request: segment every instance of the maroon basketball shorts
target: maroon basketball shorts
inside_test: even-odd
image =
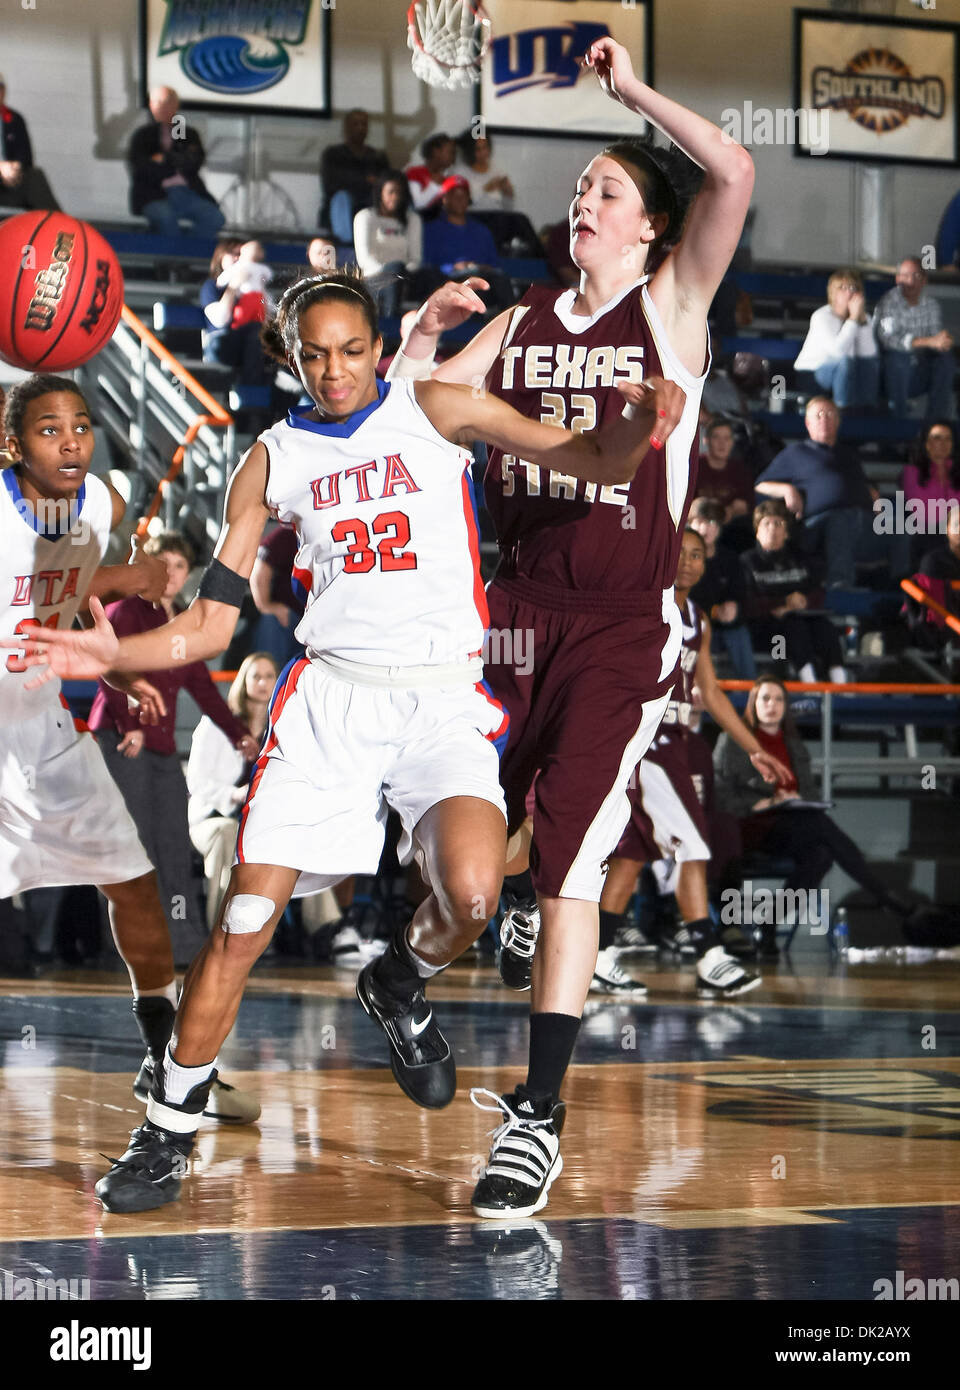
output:
[[[650,745],[668,704],[680,648],[682,623],[671,590],[648,596],[640,616],[569,610],[579,596],[563,593],[555,606],[538,595],[535,603],[516,585],[500,581],[489,586],[490,636],[485,676],[493,692],[510,714],[510,734],[500,767],[511,832],[519,828],[525,817],[525,799],[534,781],[534,826],[530,862],[534,886],[544,896],[600,901],[606,864],[629,819],[628,785],[636,764]]]
[[[641,862],[673,857],[677,862],[710,860],[707,820],[697,782],[702,780],[691,754],[693,741],[678,731],[664,731],[654,742],[637,768],[629,794],[631,805],[630,820],[616,851],[617,856]]]

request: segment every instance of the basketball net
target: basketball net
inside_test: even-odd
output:
[[[450,90],[467,87],[480,80],[480,63],[490,41],[490,20],[482,13],[482,7],[467,0],[414,0],[407,13],[408,31],[408,45],[412,52],[412,71],[421,81]]]

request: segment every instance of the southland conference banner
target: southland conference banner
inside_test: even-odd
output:
[[[155,85],[175,87],[185,107],[217,111],[330,116],[330,10],[334,0],[140,0],[141,82],[143,96]]]
[[[610,136],[622,133],[637,134],[643,129],[637,116],[603,94],[592,70],[582,71],[576,63],[595,39],[609,35],[629,49],[635,73],[644,81],[652,81],[652,5],[644,0],[484,0],[483,11],[491,20],[492,40],[483,62],[480,89],[480,108],[485,124],[494,132],[519,132],[541,136]]]
[[[958,27],[928,18],[925,7],[917,20],[850,18],[806,10],[794,10],[795,104],[808,119],[801,123],[796,153],[878,161],[954,164],[958,157]]]

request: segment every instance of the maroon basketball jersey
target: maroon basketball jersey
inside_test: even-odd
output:
[[[635,601],[673,586],[682,530],[696,482],[698,423],[703,377],[693,377],[674,355],[643,280],[627,289],[591,318],[573,315],[574,291],[533,286],[513,310],[500,354],[487,377],[487,387],[526,416],[586,431],[621,413],[624,403],[614,384],[619,380],[659,376],[676,381],[687,393],[684,414],[663,450],[649,450],[632,483],[600,486],[536,465],[491,447],[485,481],[485,499],[496,526],[501,556],[498,578],[549,589],[563,607],[562,590],[578,608],[589,599],[599,608],[630,611]]]
[[[682,631],[682,644],[677,677],[661,727],[661,733],[671,732],[675,729],[685,729],[690,723],[693,705],[693,695],[697,663],[703,638],[702,611],[689,597],[681,609]]]

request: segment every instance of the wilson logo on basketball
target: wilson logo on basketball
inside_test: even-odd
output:
[[[75,238],[71,233],[60,233],[57,237],[50,264],[46,269],[37,273],[35,281],[36,288],[27,308],[24,323],[25,328],[46,331],[50,329],[60,303],[69,269]]]
[[[916,77],[899,57],[887,49],[870,47],[856,54],[842,70],[821,66],[814,69],[812,76],[814,109],[846,110],[859,126],[874,133],[887,134],[906,124],[910,118],[943,119],[945,107],[944,84],[940,78],[932,76]]]
[[[110,290],[111,276],[110,262],[99,259],[96,263],[96,278],[94,284],[93,292],[89,305],[83,318],[80,322],[79,327],[88,334],[93,332],[106,306]]]

